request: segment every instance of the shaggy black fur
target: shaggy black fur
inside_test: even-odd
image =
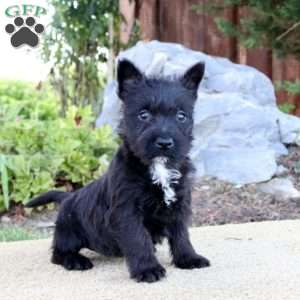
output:
[[[204,65],[199,63],[190,68],[181,78],[171,80],[147,78],[129,61],[123,59],[118,66],[119,97],[123,102],[123,118],[120,124],[120,135],[123,141],[105,175],[79,190],[72,193],[51,191],[31,201],[27,206],[32,207],[52,202],[61,203],[54,236],[52,262],[63,266],[69,270],[84,270],[92,268],[92,262],[78,252],[84,247],[109,256],[124,256],[128,265],[131,277],[138,281],[153,282],[165,276],[165,269],[160,264],[154,254],[155,250],[154,245],[166,237],[168,239],[175,266],[186,269],[209,267],[209,261],[195,252],[190,242],[187,226],[190,214],[191,190],[191,175],[193,168],[187,156],[191,146],[193,122],[193,110],[198,85],[203,77]],[[181,177],[178,183],[172,183],[176,196],[176,201],[168,205],[164,201],[164,193],[161,186],[153,182],[149,171],[154,158],[159,156],[168,158],[167,167],[180,171]]]

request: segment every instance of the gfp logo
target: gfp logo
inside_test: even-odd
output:
[[[11,35],[11,42],[12,46],[16,48],[23,45],[27,45],[31,47],[36,47],[39,42],[39,35],[43,33],[45,29],[43,24],[37,23],[35,17],[39,17],[47,14],[47,10],[43,7],[23,4],[24,5],[16,5],[8,7],[5,11],[5,15],[8,17],[14,18],[13,25],[12,23],[5,25],[5,31]]]

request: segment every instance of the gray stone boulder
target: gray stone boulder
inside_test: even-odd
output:
[[[276,157],[287,154],[286,144],[300,144],[300,119],[283,113],[278,110],[273,86],[271,81],[262,73],[251,67],[232,63],[228,59],[210,56],[203,53],[188,49],[178,44],[153,42],[140,42],[135,46],[121,53],[117,59],[126,58],[130,60],[147,75],[156,76],[180,76],[185,70],[196,62],[203,61],[206,66],[204,78],[199,88],[197,101],[195,107],[195,125],[194,134],[195,138],[190,156],[195,164],[197,171],[197,176],[207,175],[214,176],[233,183],[242,184],[259,182],[269,180],[277,171]],[[120,116],[121,103],[116,93],[117,82],[112,82],[107,85],[104,95],[104,103],[103,110],[97,121],[97,126],[109,124],[116,129]]]
[[[258,190],[262,191],[262,192],[274,195],[277,200],[284,199],[282,200],[295,199],[300,199],[300,192],[295,188],[291,179],[287,178],[275,178],[265,183],[261,183],[257,185]]]

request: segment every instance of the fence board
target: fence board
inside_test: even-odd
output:
[[[158,25],[158,8],[157,10],[158,1],[156,0],[143,0],[138,3],[137,8],[137,13],[140,23],[141,31],[143,40],[150,40],[157,39],[159,26]]]
[[[184,10],[181,12],[183,16],[183,21],[181,25],[182,27],[182,32],[183,38],[181,42],[188,47],[196,50],[205,51],[205,42],[206,34],[205,36],[206,21],[204,15],[198,15],[191,9],[193,5],[198,3],[200,1],[190,0],[185,1],[181,1],[185,3]]]

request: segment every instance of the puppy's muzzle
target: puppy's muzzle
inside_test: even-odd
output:
[[[174,147],[174,140],[171,138],[166,138],[158,137],[155,142],[155,146],[160,150],[169,150]]]

